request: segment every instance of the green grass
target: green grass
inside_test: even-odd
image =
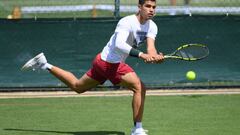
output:
[[[72,98],[57,98],[23,99],[0,99],[0,134],[3,135],[128,135],[132,126],[131,97],[78,97]],[[146,101],[144,123],[144,127],[149,130],[151,135],[232,135],[236,135],[240,133],[239,124],[240,126],[240,114],[240,95],[217,95],[213,96],[148,96]]]

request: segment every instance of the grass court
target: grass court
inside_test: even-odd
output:
[[[110,97],[73,97],[51,98],[32,98],[0,99],[0,134],[3,135],[129,135],[132,125],[131,96]],[[236,135],[240,133],[239,124],[240,126],[240,113],[240,95],[193,95],[191,96],[147,96],[146,100],[144,118],[143,123],[145,128],[149,130],[149,135]]]

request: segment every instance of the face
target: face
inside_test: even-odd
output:
[[[146,1],[145,2],[143,5],[139,5],[139,12],[142,18],[145,20],[151,19],[155,14],[156,2],[154,2],[150,0]]]

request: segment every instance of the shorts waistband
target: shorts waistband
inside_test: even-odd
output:
[[[110,65],[117,65],[121,63],[113,63],[106,61],[101,58],[101,53],[97,54],[97,59],[98,59]]]

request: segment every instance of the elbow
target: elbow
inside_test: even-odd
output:
[[[129,54],[130,51],[132,47],[128,44],[126,42],[128,35],[124,33],[117,33],[115,36],[115,46],[116,50],[120,51],[124,53]]]

